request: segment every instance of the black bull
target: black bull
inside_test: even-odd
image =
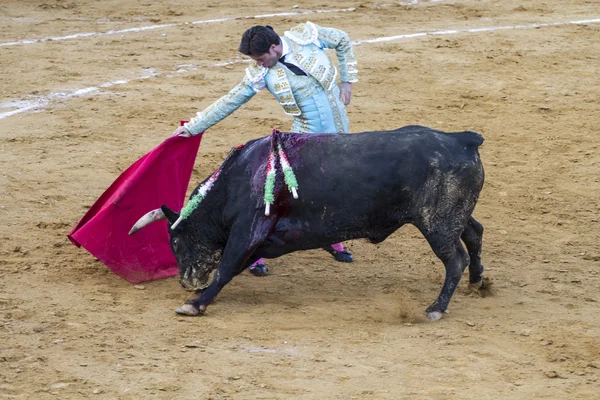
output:
[[[174,229],[169,228],[171,245],[179,266],[180,280],[185,289],[203,289],[194,301],[177,309],[180,314],[200,315],[225,285],[259,258],[275,258],[294,251],[319,248],[351,239],[365,238],[374,243],[381,242],[407,222],[419,229],[445,267],[446,275],[439,297],[427,310],[428,319],[435,320],[442,317],[467,265],[470,283],[476,287],[481,286],[483,268],[480,261],[483,227],[471,216],[485,179],[478,149],[484,139],[474,131],[448,133],[419,126],[408,126],[397,130],[344,135],[288,133],[257,139],[234,151],[222,165],[220,174],[200,205]],[[264,193],[267,160],[275,144],[281,144],[295,173],[299,187],[299,199],[294,199],[285,186],[282,170],[277,168],[274,203],[269,216],[265,216]],[[141,218],[130,234],[156,219],[168,219],[170,227],[180,215],[164,206]],[[211,281],[207,279],[215,271]]]

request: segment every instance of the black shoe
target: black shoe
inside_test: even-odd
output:
[[[352,254],[346,250],[341,251],[337,251],[330,247],[328,248],[323,248],[332,255],[336,261],[341,262],[345,262],[350,263],[354,261],[353,258]]]
[[[251,266],[249,267],[249,271],[254,275],[260,277],[265,276],[269,274],[268,269],[264,264],[256,264],[258,265]]]

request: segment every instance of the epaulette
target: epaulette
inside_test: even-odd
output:
[[[268,69],[264,67],[260,66],[253,61],[246,69],[246,76],[249,81],[251,86],[258,92],[257,87],[259,87],[260,83],[264,78],[268,71]]]
[[[284,35],[294,42],[302,46],[307,45],[312,43],[319,46],[318,37],[318,31],[316,26],[312,22],[308,21],[307,22],[296,26],[292,28],[288,31],[285,31]]]

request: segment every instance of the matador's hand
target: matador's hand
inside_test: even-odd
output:
[[[193,136],[189,130],[183,126],[179,126],[173,134],[173,136],[179,136],[187,138]]]
[[[342,104],[346,105],[350,104],[352,89],[352,84],[348,82],[342,82],[339,84],[340,92],[340,100],[344,103]]]

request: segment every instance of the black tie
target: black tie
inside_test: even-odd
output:
[[[287,62],[284,61],[285,56],[282,56],[278,61],[284,65],[292,72],[297,75],[306,76],[308,75],[301,69],[295,65],[291,63]]]

